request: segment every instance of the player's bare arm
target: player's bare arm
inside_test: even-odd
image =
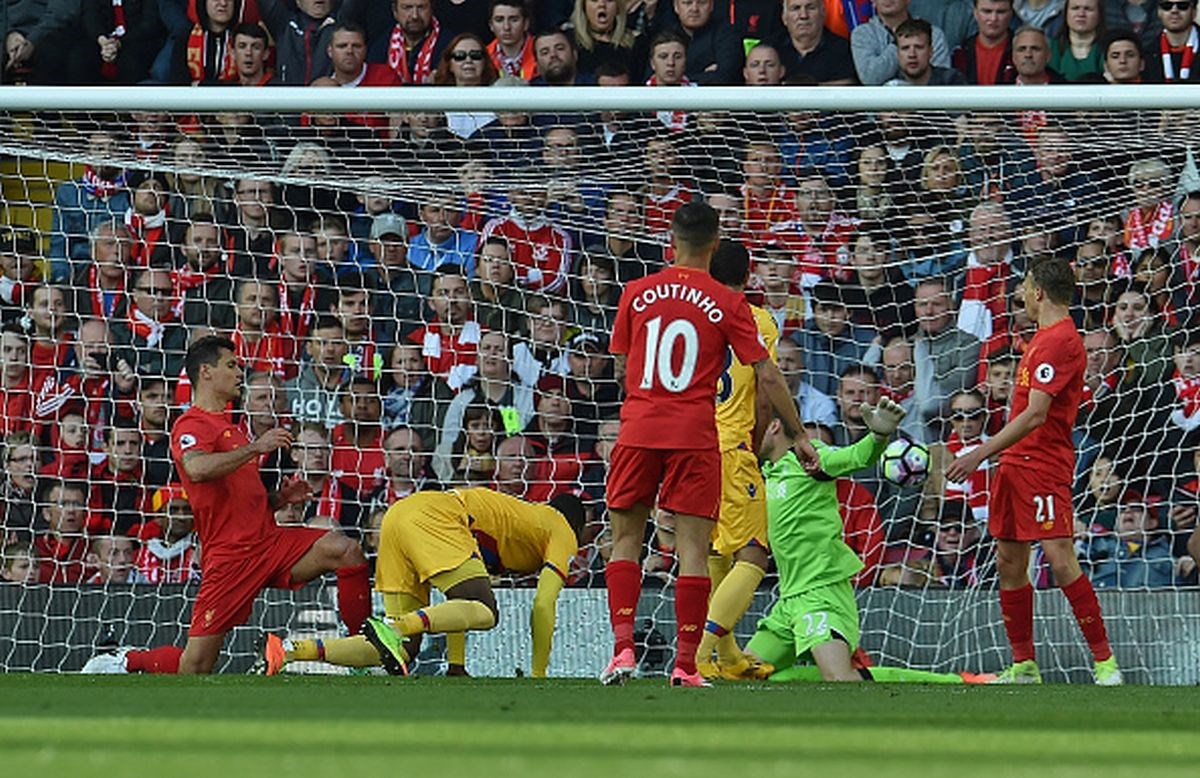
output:
[[[963,481],[976,471],[982,462],[1016,443],[1045,423],[1053,399],[1052,395],[1037,389],[1030,389],[1028,405],[1023,411],[1013,418],[994,436],[972,451],[955,459],[946,470],[945,478],[950,481]]]
[[[759,389],[764,392],[774,410],[779,414],[786,435],[794,441],[794,450],[802,465],[809,471],[815,470],[819,465],[819,456],[809,440],[800,418],[796,404],[790,393],[785,380],[777,364],[767,357],[753,364]]]
[[[282,428],[274,428],[261,436],[247,446],[224,452],[185,451],[181,457],[181,465],[188,477],[195,482],[205,482],[221,478],[235,471],[246,463],[260,456],[291,445],[292,437],[290,432]]]

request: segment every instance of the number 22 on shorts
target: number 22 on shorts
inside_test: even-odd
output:
[[[699,337],[694,325],[686,319],[675,319],[662,328],[662,316],[651,318],[646,324],[646,344],[644,366],[640,389],[652,389],[656,375],[660,385],[669,392],[676,393],[685,391],[690,385],[695,372],[699,351]],[[683,340],[683,353],[679,371],[675,372],[673,364],[677,342]]]
[[[827,612],[821,611],[822,612],[805,613],[801,616],[804,624],[804,636],[823,635],[828,629],[828,621]]]

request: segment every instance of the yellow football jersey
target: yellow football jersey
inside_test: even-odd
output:
[[[725,370],[718,379],[717,393],[716,420],[721,451],[728,451],[741,445],[750,446],[755,423],[757,382],[754,367],[741,364],[731,350],[727,349]],[[777,361],[777,346],[779,331],[773,317],[763,308],[751,305],[751,309],[763,343],[773,361]]]
[[[531,503],[486,488],[454,489],[461,499],[469,517],[469,527],[476,540],[484,562],[490,572],[497,573],[506,570],[522,573],[535,573],[548,566],[565,580],[568,573],[570,559],[577,553],[578,549],[574,532],[560,513],[547,505]]]

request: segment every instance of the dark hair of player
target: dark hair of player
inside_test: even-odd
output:
[[[747,249],[739,242],[726,239],[721,239],[710,261],[709,271],[714,279],[726,286],[732,287],[744,285],[749,275],[750,265],[750,258]]]
[[[1029,270],[1029,274],[1034,285],[1045,292],[1050,301],[1060,305],[1070,305],[1074,293],[1076,282],[1075,276],[1070,263],[1065,260],[1056,258],[1049,258],[1033,263]]]
[[[580,498],[573,494],[567,493],[562,493],[551,499],[548,504],[563,516],[573,531],[577,540],[581,540],[585,526],[586,516],[584,506]]]
[[[689,202],[680,206],[673,216],[671,224],[671,233],[677,243],[693,251],[705,249],[717,241],[719,234],[719,216],[711,206],[700,202]]]
[[[216,366],[224,349],[232,353],[236,352],[236,345],[230,339],[219,336],[211,335],[201,338],[189,346],[185,359],[185,372],[193,387],[197,387],[201,366]]]

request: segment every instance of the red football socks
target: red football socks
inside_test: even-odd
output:
[[[1026,584],[1023,588],[1010,590],[1000,589],[1000,602],[1006,631],[1012,650],[1014,664],[1034,659],[1035,655],[1033,635],[1034,591],[1030,584]]]
[[[634,638],[635,620],[641,585],[642,571],[640,566],[637,562],[625,560],[609,561],[605,569],[605,577],[608,596],[611,623],[615,639],[614,656],[627,648],[634,649]]]
[[[1112,656],[1112,651],[1108,640],[1100,606],[1093,587],[1086,575],[1080,575],[1071,583],[1061,587],[1072,608],[1081,630],[1096,661],[1104,661]]]
[[[358,635],[362,625],[372,613],[372,606],[368,565],[364,563],[356,566],[341,568],[336,571],[338,581],[337,594],[339,615],[351,635]]]
[[[126,670],[131,673],[138,672],[148,673],[177,674],[183,649],[175,646],[162,646],[146,650],[132,650],[126,653]]]
[[[675,610],[677,629],[677,637],[675,667],[689,674],[696,674],[695,658],[705,625],[711,582],[708,577],[696,576],[680,576],[676,581],[675,602]]]

